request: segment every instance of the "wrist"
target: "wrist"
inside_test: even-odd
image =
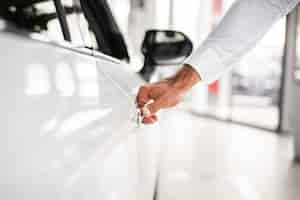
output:
[[[177,73],[173,79],[173,86],[178,89],[182,91],[187,91],[189,90],[196,84],[201,80],[201,78],[197,71],[191,66],[187,64],[184,64],[182,69]]]

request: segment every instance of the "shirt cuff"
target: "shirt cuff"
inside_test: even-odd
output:
[[[220,57],[216,51],[210,48],[206,49],[199,49],[190,57],[185,61],[185,63],[191,66],[197,71],[201,78],[201,82],[203,82],[207,84],[209,84],[218,79],[220,75],[225,67],[223,62],[221,61]]]

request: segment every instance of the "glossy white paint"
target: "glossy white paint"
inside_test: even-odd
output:
[[[7,32],[0,32],[0,58],[1,62],[0,73],[0,89],[1,93],[0,104],[0,131],[0,199],[11,200],[78,200],[88,199],[115,200],[152,199],[153,195],[157,162],[157,152],[159,152],[159,126],[137,129],[131,118],[135,109],[133,97],[130,92],[141,83],[137,76],[122,69],[122,65],[99,59],[76,52]]]

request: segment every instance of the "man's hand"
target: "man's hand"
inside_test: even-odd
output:
[[[143,124],[150,124],[154,123],[158,120],[156,114],[159,110],[176,106],[182,99],[185,95],[197,82],[201,80],[199,75],[192,67],[188,65],[184,65],[184,66],[174,77],[154,83],[143,86],[140,88],[136,99],[138,107],[143,111],[143,106],[144,108],[145,104],[151,113],[142,113],[143,117]],[[146,105],[152,99],[153,103]]]

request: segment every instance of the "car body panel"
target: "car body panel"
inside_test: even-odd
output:
[[[152,199],[154,192],[155,178],[157,167],[157,157],[159,150],[159,127],[155,126],[140,128],[131,120],[135,112],[134,97],[131,93],[141,82],[137,76],[123,70],[117,70],[123,65],[112,62],[107,59],[100,59],[64,48],[31,39],[27,37],[8,32],[0,32],[0,58],[1,62],[0,75],[0,89],[1,93],[0,106],[1,133],[0,140],[0,199],[13,200],[17,199],[32,200],[53,200],[100,199],[104,200],[121,199]]]

